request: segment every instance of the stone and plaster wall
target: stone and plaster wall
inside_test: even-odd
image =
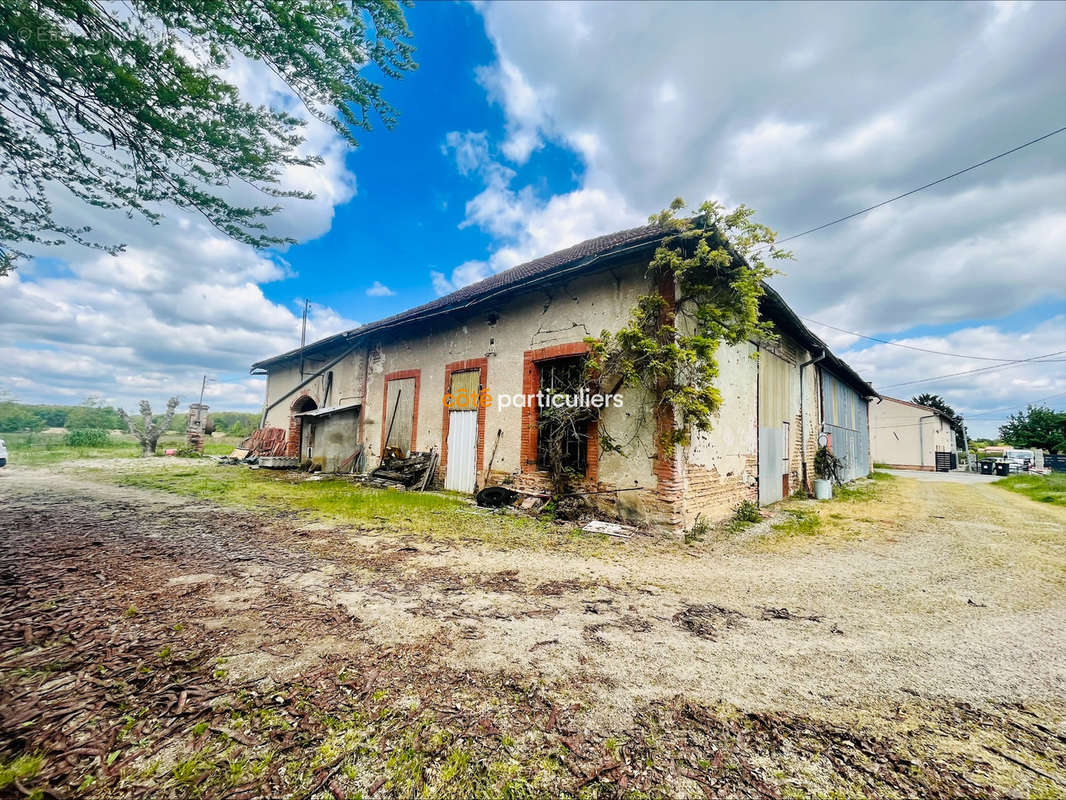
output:
[[[269,410],[266,425],[290,429],[291,442],[299,442],[300,425],[291,410],[361,402],[360,423],[336,449],[343,450],[361,441],[367,468],[374,468],[380,460],[386,413],[386,383],[390,376],[401,375],[417,378],[413,450],[438,449],[442,455],[439,478],[446,473],[448,414],[442,400],[453,371],[478,370],[481,383],[493,397],[493,403],[478,414],[477,470],[484,469],[495,446],[489,483],[507,483],[527,490],[547,487],[547,476],[536,467],[536,416],[529,408],[501,403],[501,396],[536,394],[541,363],[548,359],[583,353],[585,338],[622,327],[639,297],[653,290],[672,298],[672,285],[652,286],[646,276],[646,263],[634,261],[563,283],[510,296],[467,312],[453,312],[391,332],[383,331],[362,342],[334,366],[331,397],[324,397],[326,374],[317,377]],[[654,413],[650,389],[625,388],[622,408],[608,407],[591,427],[586,488],[625,488],[633,491],[595,496],[595,502],[618,517],[645,520],[676,529],[692,525],[698,514],[712,522],[728,517],[739,501],[758,498],[758,344],[748,343],[719,350],[722,404],[712,432],[694,434],[691,442],[666,454],[660,446],[661,436],[673,427],[673,420]],[[805,424],[800,424],[799,365],[811,355],[786,337],[768,347],[790,364],[789,406],[793,422],[790,433],[789,492],[802,487],[801,430],[806,430],[807,463],[812,462],[820,425],[818,374],[812,366],[805,370]],[[267,388],[268,405],[275,402],[300,382],[298,363],[271,368]],[[305,360],[305,378],[345,351],[340,348]],[[603,432],[621,445],[624,453],[601,452],[597,438]]]

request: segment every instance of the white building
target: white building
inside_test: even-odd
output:
[[[894,468],[934,471],[936,467],[936,452],[956,453],[956,436],[949,417],[937,409],[898,399],[882,396],[880,402],[874,401],[869,405],[872,453],[874,462]]]

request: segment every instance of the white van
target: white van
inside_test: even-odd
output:
[[[1003,459],[1009,463],[1011,472],[1024,472],[1031,468],[1035,463],[1035,453],[1031,450],[1011,449],[1004,452]]]
[[[8,456],[6,446],[4,441],[0,438],[0,468],[6,466]]]

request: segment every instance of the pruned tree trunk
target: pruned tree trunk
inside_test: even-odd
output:
[[[121,418],[126,424],[131,434],[135,436],[142,447],[142,457],[150,457],[155,456],[158,441],[162,433],[167,430],[175,414],[179,401],[178,397],[171,397],[167,403],[167,409],[163,419],[159,424],[155,424],[150,403],[143,399],[138,406],[141,417],[141,422],[139,427],[123,408],[117,411]]]

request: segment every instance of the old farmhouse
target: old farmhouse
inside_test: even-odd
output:
[[[884,396],[870,408],[872,454],[875,461],[894,468],[933,471],[937,469],[939,452],[942,469],[956,467],[956,437],[951,418],[938,409]]]
[[[414,309],[255,363],[252,372],[268,375],[263,425],[287,430],[289,455],[312,459],[327,472],[361,471],[377,466],[386,448],[413,451],[440,450],[439,480],[445,488],[469,492],[492,459],[487,483],[537,489],[546,485],[546,451],[538,445],[538,405],[520,402],[542,389],[571,384],[587,351],[584,338],[622,326],[639,296],[656,290],[671,298],[674,286],[650,286],[648,263],[665,232],[651,225],[600,237],[518,266]],[[775,502],[813,479],[813,459],[820,436],[844,462],[847,479],[868,475],[871,468],[868,403],[877,393],[802,323],[774,290],[768,288],[760,309],[774,324],[780,338],[772,344],[754,341],[719,351],[722,405],[713,432],[695,434],[689,444],[664,454],[658,433],[673,420],[649,418],[643,390],[627,388],[567,444],[567,467],[582,475],[588,489],[629,489],[593,497],[617,515],[676,529],[690,525],[698,515],[713,522],[728,516],[741,499]],[[492,404],[474,408],[445,405],[445,396],[480,392],[492,396]],[[607,429],[624,452],[601,451],[599,434]]]

